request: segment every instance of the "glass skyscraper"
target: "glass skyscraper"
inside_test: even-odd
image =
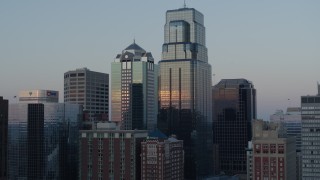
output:
[[[212,96],[213,106],[212,110],[213,112],[213,129],[214,159],[214,169],[216,174],[223,172],[227,175],[246,174],[247,159],[246,158],[246,150],[248,143],[252,138],[252,123],[253,119],[256,119],[256,91],[252,83],[245,79],[224,79],[214,86],[212,91],[213,97]]]
[[[120,122],[121,129],[128,130],[138,129],[141,130],[154,130],[156,127],[156,121],[158,109],[158,67],[154,64],[154,60],[151,53],[146,51],[134,42],[121,52],[123,53],[117,55],[114,61],[111,64],[112,100],[112,121],[116,122]]]
[[[78,179],[78,162],[79,128],[82,116],[82,106],[74,104],[54,103],[21,103],[17,104],[11,104],[9,108],[8,139],[8,175],[10,180],[26,179],[39,180],[63,180]]]
[[[179,9],[166,11],[166,23],[164,29],[164,43],[162,47],[162,59],[159,63],[160,70],[159,85],[159,103],[158,128],[167,135],[175,134],[179,140],[184,140],[185,162],[185,179],[194,179],[204,177],[208,175],[212,172],[212,141],[211,82],[211,66],[208,62],[207,51],[205,44],[205,36],[204,17],[202,13],[192,8],[183,8]]]
[[[7,178],[7,148],[8,142],[7,143],[8,124],[8,100],[2,99],[4,98],[0,96],[0,180],[6,180]]]

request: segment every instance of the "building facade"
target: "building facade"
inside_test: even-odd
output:
[[[88,122],[103,122],[109,120],[109,75],[105,73],[91,71],[86,68],[82,68],[74,70],[64,73],[64,102],[67,103],[78,104],[83,105],[85,116],[84,121]]]
[[[19,92],[19,102],[22,103],[24,102],[29,103],[49,103],[53,102],[54,103],[58,103],[59,101],[59,93],[58,91],[50,90],[24,90]]]
[[[167,138],[166,136],[158,131],[159,132],[154,132],[150,133],[148,137],[145,141],[141,143],[141,168],[142,166],[141,174],[142,172],[141,179],[144,180],[169,180],[173,179],[178,180],[184,180],[184,159],[183,142],[182,140],[178,140],[174,137]]]
[[[102,129],[98,127],[96,130],[82,130],[80,133],[80,172],[79,176],[80,180],[95,179],[93,180],[112,179],[119,179],[141,180],[141,162],[140,158],[141,150],[141,143],[148,135],[147,131],[143,130],[118,130]]]
[[[154,60],[151,53],[147,52],[134,42],[121,52],[123,53],[117,55],[115,59],[111,64],[112,98],[112,121],[120,122],[121,126],[121,129],[128,130],[138,129],[141,130],[154,130],[156,127],[156,123],[158,108],[158,70],[157,65],[154,64]]]
[[[8,143],[7,139],[8,135],[8,100],[3,99],[3,97],[0,97],[0,180],[6,180],[7,178],[7,149]]]
[[[318,83],[318,89],[319,93],[314,96],[301,96],[301,106],[302,128],[301,132],[302,140],[302,144],[301,148],[302,156],[302,180],[311,180],[320,179],[320,155],[319,157],[320,151],[320,135],[319,137],[320,129],[320,86]]]
[[[287,111],[285,114],[282,110],[279,110],[274,114],[270,116],[270,121],[273,122],[278,122],[283,123],[284,126],[286,130],[286,134],[289,136],[293,136],[296,137],[296,146],[298,151],[301,151],[301,108],[299,107],[289,107],[288,106]]]
[[[253,147],[252,160],[252,170],[253,180],[262,180],[266,179],[273,180],[296,180],[296,156],[295,137],[290,136],[286,136],[285,130],[280,123],[273,123],[265,122],[261,120],[254,120],[253,127],[253,132],[252,143]]]
[[[252,120],[256,118],[256,91],[253,85],[250,81],[243,79],[223,79],[218,84],[213,87],[212,92],[213,96],[212,98],[213,106],[212,110],[213,114],[213,135],[214,151],[217,155],[214,159],[215,174],[225,173],[227,175],[246,174],[246,168],[247,164],[246,159],[246,150],[248,143],[252,137]]]
[[[178,139],[183,140],[185,153],[185,179],[194,179],[204,177],[208,175],[212,172],[212,118],[211,85],[211,65],[208,63],[207,50],[205,43],[205,36],[204,17],[202,13],[192,8],[183,8],[179,9],[166,11],[166,23],[164,27],[164,43],[162,47],[162,59],[159,63],[159,103],[158,128],[168,136],[172,134],[176,134]]]
[[[9,111],[8,136],[8,175],[10,180],[26,179],[41,180],[46,179],[51,180],[78,179],[78,136],[82,115],[82,105],[58,103],[20,103],[18,104],[10,104]]]

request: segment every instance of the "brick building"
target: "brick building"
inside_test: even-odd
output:
[[[271,180],[283,180],[287,179],[294,180],[296,179],[296,152],[295,137],[286,137],[285,131],[279,123],[271,123],[265,122],[261,120],[254,120],[253,125],[253,136],[252,143],[253,147],[252,160],[252,171],[253,179],[256,180],[268,179]]]
[[[166,136],[159,131],[155,131],[150,133],[148,137],[145,141],[141,143],[142,148],[141,157],[141,164],[142,168],[141,173],[142,173],[141,178],[143,180],[169,180],[173,179],[178,180],[184,180],[184,159],[183,142],[182,140],[178,140],[174,137],[167,138]]]
[[[93,130],[80,130],[80,171],[79,178],[82,180],[92,179],[97,180],[108,179],[121,180],[141,180],[141,165],[140,163],[141,143],[147,136],[147,131],[141,130],[119,130],[104,124],[111,124],[112,123],[97,123],[97,129]]]

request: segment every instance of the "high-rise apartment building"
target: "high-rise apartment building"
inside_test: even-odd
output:
[[[265,122],[261,120],[254,120],[252,129],[253,133],[252,142],[252,170],[253,180],[262,180],[266,179],[273,180],[296,180],[296,156],[295,137],[290,136],[286,136],[284,127],[279,123],[269,122]]]
[[[247,164],[246,159],[246,150],[248,143],[252,137],[252,132],[251,128],[252,124],[252,120],[256,118],[256,91],[252,83],[245,79],[223,79],[218,84],[213,87],[212,91],[213,95],[212,99],[213,103],[213,137],[214,151],[216,155],[214,159],[215,174],[219,174],[223,172],[227,175],[246,174],[246,168]]]
[[[158,70],[157,65],[154,64],[154,60],[151,53],[146,51],[134,42],[122,51],[122,53],[117,55],[115,59],[111,64],[112,98],[112,121],[121,123],[121,129],[130,130],[136,129],[153,131],[156,127],[156,123],[158,108]]]
[[[206,176],[212,172],[212,120],[211,83],[211,65],[208,63],[207,50],[205,42],[205,36],[204,17],[202,13],[192,8],[183,8],[179,9],[166,11],[166,23],[164,27],[164,43],[162,47],[162,59],[159,63],[159,87],[159,103],[158,128],[167,135],[175,134],[179,140],[183,140],[185,153],[185,179],[194,179]]]
[[[301,132],[302,142],[301,150],[302,154],[302,180],[311,180],[320,179],[320,135],[319,137],[320,131],[320,86],[318,83],[318,94],[313,96],[301,96],[301,106],[302,128]]]
[[[286,130],[286,134],[289,136],[293,136],[296,137],[296,144],[297,150],[301,151],[301,108],[299,107],[289,107],[288,106],[287,111],[285,114],[282,110],[279,110],[274,114],[270,116],[270,121],[273,122],[282,122]]]
[[[148,136],[146,140],[141,143],[141,168],[142,166],[141,173],[142,173],[141,178],[143,180],[169,180],[173,179],[178,180],[184,180],[184,159],[183,142],[182,140],[178,140],[174,137],[168,137],[163,134],[159,131],[152,131]]]
[[[81,68],[64,73],[64,102],[67,103],[78,104],[83,105],[85,116],[84,121],[96,122],[107,121],[109,120],[109,75],[105,73],[95,72],[90,70],[86,68]]]
[[[67,180],[78,179],[78,154],[79,128],[82,116],[82,106],[74,104],[54,103],[21,103],[17,104],[10,104],[9,111],[8,136],[8,179],[14,180],[19,179],[31,179],[35,180],[52,179]]]
[[[80,133],[80,172],[79,176],[80,180],[95,179],[93,180],[104,179],[141,180],[141,162],[140,158],[141,150],[141,142],[146,138],[148,134],[146,130],[118,130],[112,127],[103,125],[106,123],[97,123],[97,129],[93,130],[81,130]]]
[[[2,99],[4,98],[0,96],[0,180],[6,180],[7,178],[7,147],[8,143],[7,139],[8,133],[8,100]]]
[[[52,103],[50,102],[58,103],[59,101],[59,93],[58,91],[50,90],[24,90],[19,92],[19,102],[22,103],[24,102],[29,103]]]

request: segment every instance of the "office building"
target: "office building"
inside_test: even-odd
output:
[[[83,105],[85,115],[84,122],[103,122],[109,120],[109,75],[105,73],[95,72],[90,70],[86,68],[82,68],[74,70],[64,73],[64,102],[67,103],[78,104]]]
[[[7,149],[8,141],[7,143],[8,127],[8,100],[2,99],[4,98],[0,96],[0,180],[6,180],[7,178]]]
[[[158,70],[157,65],[154,64],[154,60],[151,53],[146,51],[134,42],[123,50],[122,53],[117,55],[115,59],[111,64],[112,98],[112,121],[121,123],[121,129],[128,130],[138,129],[141,130],[154,130],[156,127],[156,121],[158,109]]]
[[[164,43],[162,47],[162,59],[159,63],[159,101],[158,128],[168,136],[175,134],[179,140],[183,140],[185,155],[185,179],[193,179],[207,177],[212,171],[212,121],[211,82],[211,65],[208,63],[207,50],[205,42],[205,36],[204,17],[202,13],[192,8],[184,8],[166,11],[166,22],[164,28]]]
[[[65,180],[78,179],[78,155],[79,127],[81,122],[82,112],[82,106],[80,105],[59,103],[20,103],[18,104],[10,104],[9,111],[8,136],[8,179],[12,180],[23,179],[41,180],[46,179],[54,179]]]
[[[318,83],[318,94],[313,96],[301,96],[301,106],[302,128],[301,132],[302,140],[302,144],[301,148],[302,156],[302,180],[309,180],[320,179],[320,155],[319,157],[320,151],[320,135],[319,137],[320,131],[320,86]]]
[[[50,90],[24,90],[19,92],[19,102],[21,103],[25,102],[26,103],[58,103],[59,101],[59,93],[58,91]]]
[[[214,159],[215,174],[225,173],[227,175],[246,174],[246,168],[247,164],[246,159],[246,150],[248,143],[252,137],[252,133],[251,128],[252,124],[252,120],[256,118],[256,91],[252,82],[245,79],[223,79],[212,88],[213,98],[212,97],[213,104],[212,113],[213,111],[213,131],[214,151],[217,155]]]
[[[141,163],[142,171],[141,180],[169,180],[173,179],[178,180],[184,180],[184,159],[183,142],[182,140],[178,140],[174,137],[168,137],[163,134],[159,131],[154,131],[148,134],[148,138],[141,143],[142,148],[141,153]]]
[[[146,130],[120,130],[108,125],[101,125],[98,122],[96,130],[81,130],[80,133],[80,172],[79,176],[80,180],[95,179],[112,179],[141,180],[141,162],[140,158],[141,150],[141,142],[146,138],[148,134]]]
[[[288,106],[287,111],[285,114],[282,110],[277,110],[274,114],[270,116],[270,121],[273,122],[278,122],[283,123],[284,126],[286,130],[286,134],[289,136],[293,136],[296,137],[296,146],[298,151],[301,151],[301,108],[299,107],[289,107]]]
[[[252,158],[252,170],[253,180],[262,180],[266,179],[273,180],[296,180],[296,156],[295,137],[290,136],[286,136],[284,127],[280,123],[266,122],[259,120],[254,120],[252,131],[253,129],[252,145],[253,149]]]

